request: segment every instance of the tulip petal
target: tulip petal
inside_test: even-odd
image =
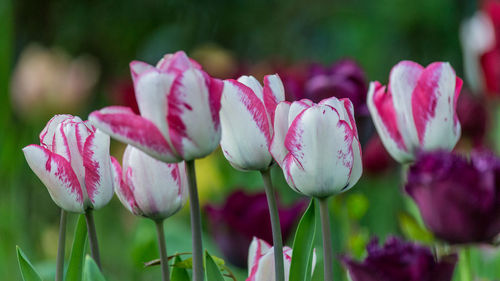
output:
[[[89,116],[89,120],[98,128],[115,138],[121,141],[135,146],[152,156],[162,161],[171,162],[176,162],[180,160],[172,151],[169,145],[158,128],[150,121],[135,114],[129,107],[115,106],[111,106],[92,112]]]
[[[269,123],[263,102],[258,98],[250,88],[239,82],[234,80],[225,80],[220,116],[222,129],[221,145],[224,155],[235,168],[243,170],[260,170],[268,168],[272,160],[269,150],[271,139]]]
[[[67,119],[71,119],[73,118],[77,119],[80,121],[82,120],[78,117],[74,117],[71,115],[66,114],[62,114],[60,115],[56,115],[49,120],[47,124],[42,131],[39,136],[41,145],[45,146],[47,148],[51,151],[52,151],[52,144],[54,135],[57,128],[60,123]]]
[[[167,118],[169,126],[169,133],[174,149],[181,155],[184,160],[190,160],[196,158],[201,158],[209,154],[219,145],[220,137],[220,132],[219,117],[217,109],[220,108],[220,100],[222,87],[214,80],[207,81],[208,77],[200,70],[192,68],[178,75],[173,85],[168,98],[168,114]],[[213,114],[215,110],[218,114]]]
[[[367,104],[377,131],[386,149],[393,158],[400,162],[407,162],[413,158],[412,154],[409,152],[404,140],[399,129],[397,115],[393,102],[392,93],[389,91],[385,92],[386,88],[381,85],[377,82],[371,82],[369,88]]]
[[[264,101],[263,90],[263,88],[259,82],[255,77],[243,75],[237,79],[238,82],[246,86],[251,89],[252,92],[256,95],[258,99],[262,102]]]
[[[314,104],[313,102],[307,99],[301,99],[303,100],[296,101],[291,104],[288,117],[288,127],[290,127],[295,118],[306,109],[310,107]]]
[[[267,113],[270,119],[271,124],[274,124],[274,116],[276,107],[278,103],[285,100],[285,96],[284,87],[282,82],[278,74],[272,75],[265,75],[264,79],[263,98]]]
[[[276,108],[275,113],[274,126],[274,133],[269,150],[271,154],[280,167],[283,169],[283,162],[288,152],[284,144],[286,135],[288,130],[288,119],[290,108],[290,103],[285,101],[279,103]]]
[[[265,241],[261,239],[254,237],[251,243],[249,248],[248,265],[249,279],[248,277],[247,281],[256,281],[255,277],[254,277],[257,272],[259,266],[259,262],[263,255],[264,255],[271,249],[271,245],[270,245]]]
[[[161,132],[165,139],[169,142],[168,126],[166,116],[167,118],[167,96],[171,89],[175,76],[170,74],[158,72],[154,68],[153,71],[149,71],[140,75],[134,83],[137,103],[142,117],[149,120],[154,123]]]
[[[140,209],[136,202],[134,197],[133,192],[129,187],[123,180],[122,169],[119,163],[115,158],[111,156],[112,170],[113,173],[114,189],[117,196],[123,205],[132,213],[136,215],[141,215],[144,213]]]
[[[131,190],[136,201],[144,216],[154,219],[163,219],[172,215],[181,209],[186,199],[185,192],[187,184],[187,179],[184,172],[179,171],[185,169],[184,162],[168,164],[153,158],[132,146],[127,146],[123,157],[124,182]]]
[[[67,211],[81,213],[84,211],[83,206],[83,195],[79,181],[70,164],[64,157],[54,153],[43,147],[38,145],[29,145],[23,149],[24,154],[28,164],[33,171],[47,188],[53,200],[58,206]]]
[[[393,67],[389,79],[389,90],[392,94],[392,99],[398,120],[398,126],[407,147],[412,146],[418,146],[418,140],[412,113],[412,94],[424,69],[420,64],[410,61],[402,61]]]
[[[412,110],[419,141],[424,149],[430,150],[442,148],[447,149],[453,149],[460,136],[460,124],[456,116],[456,103],[462,84],[462,80],[458,79],[449,63],[444,63],[438,62],[428,66],[422,74],[414,91],[412,97],[413,110]]]
[[[289,152],[285,160],[285,169],[291,180],[300,192],[309,196],[321,198],[342,192],[348,185],[348,181],[354,162],[353,150],[352,146],[354,135],[347,122],[340,119],[339,113],[333,108],[327,105],[315,105],[305,110],[295,118],[286,135],[285,145]]]
[[[178,51],[173,54],[168,54],[163,57],[157,64],[157,68],[164,72],[170,72],[174,73],[179,74],[193,67],[198,68],[196,69],[201,69],[201,66],[195,61],[189,58],[184,51]]]
[[[113,195],[113,182],[111,162],[109,155],[110,137],[101,131],[97,130],[89,136],[85,142],[83,153],[83,165],[85,169],[85,186],[88,197],[92,204],[94,209],[98,209],[107,204],[111,199]]]
[[[131,73],[132,78],[134,83],[135,84],[140,76],[145,73],[151,71],[155,71],[155,68],[152,66],[146,63],[139,61],[132,61],[129,65]]]

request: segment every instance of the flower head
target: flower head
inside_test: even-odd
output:
[[[462,85],[462,80],[458,78],[449,63],[437,62],[430,64],[425,68],[415,62],[403,61],[394,66],[391,72],[388,87],[382,85],[378,82],[371,82],[368,94],[368,107],[378,133],[387,150],[395,160],[401,163],[413,161],[416,153],[420,150],[453,149],[460,136],[461,127],[456,112],[456,104]]]
[[[113,158],[113,171],[117,180],[115,192],[122,203],[129,211],[136,215],[147,217],[155,220],[168,218],[180,210],[184,205],[187,199],[187,179],[185,166],[184,162],[176,163],[165,163],[155,159],[141,151],[129,145],[126,149],[123,158],[123,170],[117,160]]]
[[[63,209],[72,212],[82,213],[88,209],[97,209],[107,204],[113,196],[113,182],[109,147],[110,141],[109,136],[98,130],[86,121],[82,121],[79,117],[68,115],[55,115],[47,124],[40,134],[40,145],[32,144],[22,149],[29,166],[45,185],[55,203]]]
[[[500,159],[486,152],[479,152],[471,154],[471,161],[458,155],[442,151],[430,153],[422,153],[410,168],[408,175],[408,182],[405,188],[406,192],[414,199],[419,208],[423,219],[427,227],[438,237],[450,243],[492,242],[493,238],[500,233]]]
[[[188,58],[184,52],[180,51],[174,54],[168,54],[154,66],[141,62],[133,61],[130,65],[137,101],[141,115],[136,115],[130,108],[119,106],[110,106],[94,112],[90,114],[89,119],[99,128],[119,140],[135,146],[153,157],[162,161],[171,163],[203,157],[211,153],[218,146],[220,139],[220,124],[219,115],[221,95],[223,87],[222,81],[210,77],[203,71],[198,63]]]
[[[390,237],[381,248],[377,239],[372,240],[367,247],[368,255],[363,262],[359,262],[347,257],[342,257],[342,262],[349,272],[350,277],[354,281],[399,281],[403,280],[408,281],[451,281],[454,269],[457,259],[456,255],[443,256],[440,261],[435,260],[434,256],[428,248],[412,243],[406,243],[394,237]]]

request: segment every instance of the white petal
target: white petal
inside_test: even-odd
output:
[[[280,102],[276,108],[274,122],[274,133],[271,144],[270,148],[270,152],[277,163],[283,168],[282,165],[284,159],[288,152],[284,144],[286,135],[288,130],[288,118],[290,107],[290,103],[286,102]]]
[[[252,76],[247,76],[245,75],[240,77],[236,80],[239,82],[250,88],[259,99],[259,100],[263,101],[264,100],[263,95],[263,88],[262,86],[256,78]]]
[[[268,168],[272,160],[269,150],[270,140],[270,131],[266,111],[263,102],[246,86],[234,80],[227,80],[224,85],[224,90],[222,96],[220,118],[222,134],[221,139],[221,147],[226,158],[235,168],[243,170],[262,170]]]

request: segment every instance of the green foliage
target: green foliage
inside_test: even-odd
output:
[[[415,218],[407,213],[401,213],[398,217],[401,229],[406,237],[411,240],[419,241],[423,243],[429,244],[433,242],[434,240],[432,233],[431,233],[420,224],[419,224]]]
[[[82,281],[82,271],[85,252],[87,233],[86,223],[84,215],[80,215],[76,226],[73,244],[70,258],[68,268],[66,274],[65,281]]]
[[[17,248],[17,253],[18,261],[23,280],[26,281],[42,281],[41,277],[39,275],[32,264],[31,263],[21,249],[17,245],[16,250]]]
[[[205,266],[205,277],[206,281],[224,281],[224,278],[218,266],[212,257],[208,252],[205,252],[205,256],[204,260]]]
[[[171,271],[171,275],[170,277],[171,281],[190,281],[190,278],[188,273],[186,269],[176,266],[174,266]],[[178,264],[182,263],[182,260],[179,255],[176,255],[174,259],[174,264]]]
[[[97,265],[92,258],[88,255],[87,255],[85,260],[85,264],[83,276],[83,281],[106,281],[106,280],[100,271]]]
[[[311,280],[312,268],[313,245],[316,227],[315,208],[315,202],[312,198],[309,206],[300,220],[294,239],[293,246],[292,259],[290,269],[290,281],[306,281]]]

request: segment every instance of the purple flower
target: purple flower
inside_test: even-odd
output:
[[[482,147],[488,131],[489,119],[488,110],[486,100],[483,96],[476,94],[476,95],[466,88],[460,96],[457,103],[457,114],[461,123],[462,131],[462,136],[469,139],[474,147]]]
[[[405,188],[407,192],[415,201],[419,208],[424,221],[428,228],[439,238],[453,244],[481,242],[491,242],[500,231],[500,194],[498,194],[500,186],[500,159],[487,152],[473,152],[470,161],[456,154],[440,151],[429,153],[423,153],[419,155],[415,164],[411,166],[408,176],[408,182]]]
[[[294,70],[279,72],[285,86],[286,98],[290,102],[303,99],[309,99],[316,103],[333,96],[339,99],[348,98],[352,101],[355,109],[355,114],[360,116],[367,115],[366,96],[368,90],[365,75],[363,71],[357,63],[352,60],[346,59],[337,62],[330,66],[323,66],[319,64],[310,64],[307,71],[301,72]]]
[[[237,190],[230,194],[222,206],[219,207],[207,205],[205,209],[209,223],[209,228],[212,233],[216,243],[219,247],[226,259],[235,265],[246,268],[248,255],[248,249],[253,237],[258,237],[272,244],[272,236],[268,205],[265,193],[248,194],[241,190]],[[284,242],[288,238],[306,205],[306,201],[301,201],[289,207],[284,207],[278,203],[279,213],[282,233]]]
[[[348,257],[343,257],[342,262],[349,272],[350,276],[353,281],[399,281],[403,280],[408,281],[451,281],[457,259],[457,255],[450,255],[442,257],[440,261],[436,261],[431,251],[427,248],[417,244],[405,242],[391,236],[381,248],[378,244],[378,240],[374,239],[368,244],[367,249],[368,255],[363,262],[358,262]]]

